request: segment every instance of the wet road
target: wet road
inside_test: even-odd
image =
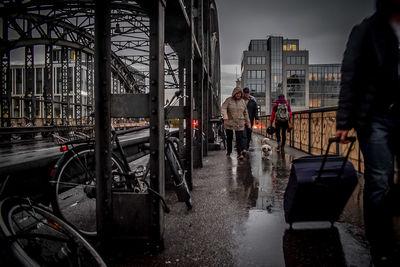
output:
[[[306,154],[287,148],[284,154],[278,153],[274,150],[270,160],[261,160],[260,137],[254,136],[253,149],[245,160],[238,162],[233,154],[233,158],[226,158],[224,151],[210,151],[203,161],[204,168],[195,170],[193,179],[194,187],[193,194],[194,209],[187,213],[184,203],[176,203],[176,197],[173,192],[167,192],[167,200],[170,205],[171,213],[165,216],[165,249],[159,254],[132,254],[132,252],[117,254],[108,259],[112,266],[272,266],[369,266],[370,258],[368,249],[365,243],[360,218],[360,187],[356,189],[340,220],[334,228],[330,228],[330,223],[300,223],[294,226],[294,230],[289,231],[284,219],[283,208],[283,196],[289,175],[291,160]]]

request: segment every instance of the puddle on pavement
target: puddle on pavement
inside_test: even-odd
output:
[[[320,224],[316,229],[288,230],[289,226],[284,222],[283,200],[293,158],[290,154],[274,152],[269,160],[262,160],[260,148],[255,148],[250,154],[246,160],[238,162],[233,161],[230,167],[232,171],[232,181],[227,185],[232,198],[240,202],[248,208],[248,215],[243,224],[237,226],[234,232],[234,238],[237,242],[237,246],[233,253],[237,266],[298,266],[302,264],[316,266],[345,266],[351,257],[358,254],[361,259],[353,263],[368,263],[368,253],[365,248],[360,248],[360,244],[341,226],[332,228]],[[359,195],[356,191],[351,202],[351,211],[359,210]],[[360,220],[357,215],[355,220]]]

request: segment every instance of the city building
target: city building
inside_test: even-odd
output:
[[[309,108],[317,108],[337,106],[339,97],[341,76],[340,72],[341,64],[309,64]]]
[[[251,40],[247,51],[243,52],[241,67],[241,79],[243,87],[249,87],[259,106],[260,114],[270,114],[274,102],[276,101],[279,94],[284,94],[291,105],[293,111],[308,109],[309,105],[309,89],[308,70],[309,52],[306,50],[299,50],[299,40],[295,39],[285,39],[279,36],[271,36],[267,39]]]

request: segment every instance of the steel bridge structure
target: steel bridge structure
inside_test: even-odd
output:
[[[0,2],[0,106],[1,118],[0,137],[5,138],[19,131],[52,131],[54,127],[84,126],[93,123],[84,117],[94,111],[95,115],[96,156],[98,230],[100,240],[104,243],[110,238],[113,224],[112,195],[111,191],[110,140],[112,118],[147,118],[150,125],[150,159],[151,187],[163,195],[165,188],[164,143],[165,120],[164,107],[167,95],[179,89],[186,96],[167,116],[179,120],[179,136],[183,145],[182,154],[190,185],[193,168],[202,166],[202,159],[207,153],[207,142],[210,130],[209,117],[220,113],[221,92],[220,85],[220,56],[217,8],[214,0],[111,0],[105,1],[81,0],[4,0]],[[149,219],[142,224],[152,225],[147,236],[154,242],[162,240],[164,227],[163,214],[159,201],[149,196],[144,196],[150,200],[143,209],[149,212]],[[23,66],[22,95],[16,96],[12,67],[16,62]],[[31,122],[31,127],[14,127],[13,122],[16,118]],[[38,65],[43,66],[42,83],[37,83],[38,75],[34,68]],[[14,114],[17,101],[23,111],[19,117]],[[193,135],[193,119],[198,121],[198,131]],[[60,115],[54,114],[56,104],[60,107]],[[57,62],[61,72],[56,73],[54,66]],[[55,50],[59,52],[60,58],[55,58]],[[73,76],[68,72],[73,68]],[[60,98],[55,98],[56,91]]]

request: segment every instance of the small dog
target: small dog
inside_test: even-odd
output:
[[[262,150],[261,148],[262,154],[262,159],[265,160],[269,160],[270,157],[272,153],[272,148],[268,143],[269,139],[268,138],[264,138],[261,143],[262,143]]]
[[[271,139],[268,138],[263,138],[261,142],[262,145],[268,145],[268,141]]]

